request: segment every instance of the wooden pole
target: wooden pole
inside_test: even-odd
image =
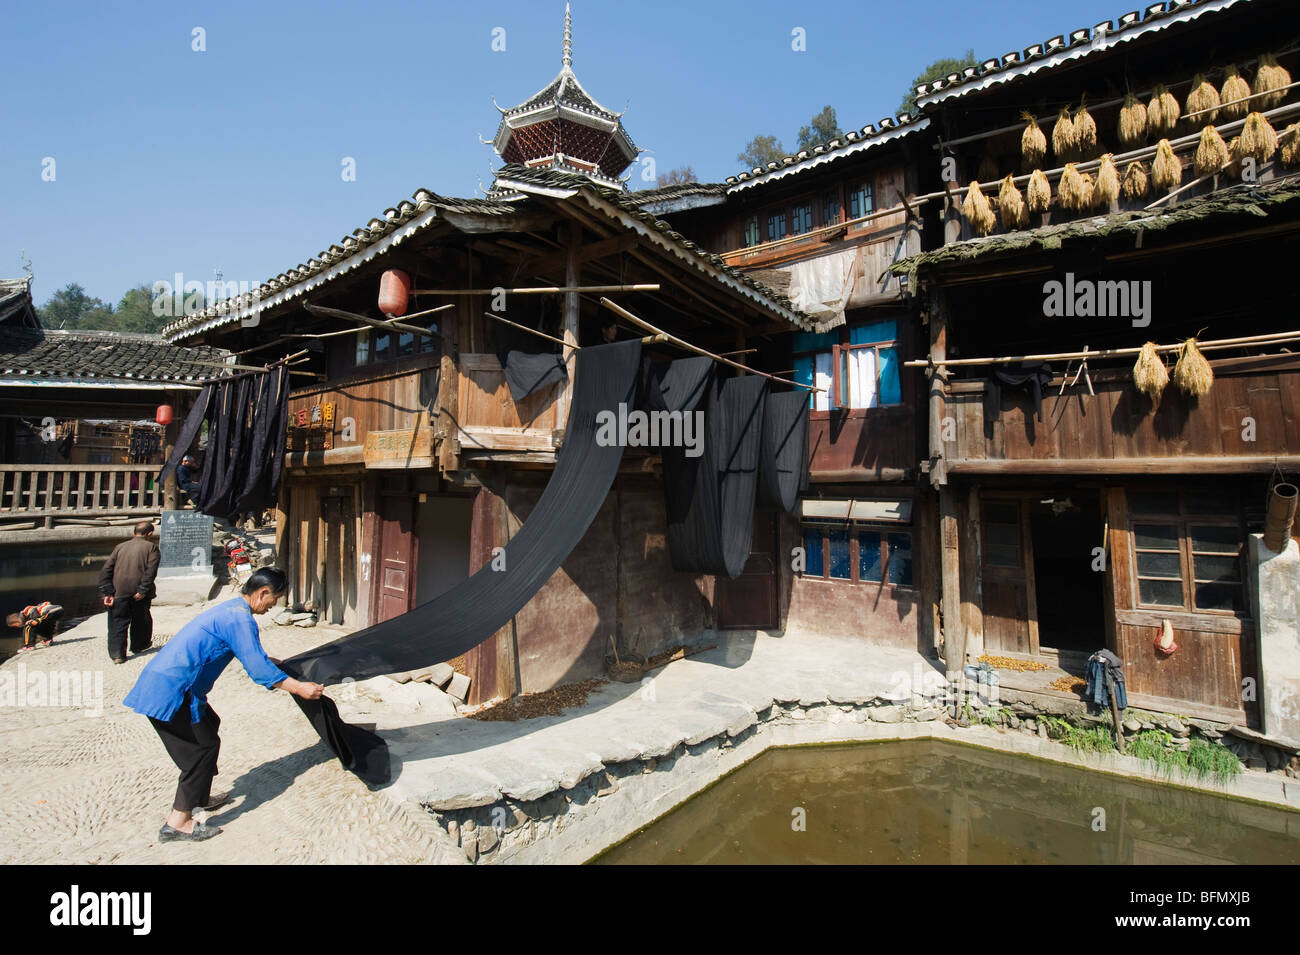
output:
[[[509,320],[501,316],[486,310],[483,314],[488,317],[497,321],[529,333],[546,340],[568,348],[578,349],[582,346],[572,345],[566,341]]]
[[[1142,351],[1142,347],[1127,347],[1125,348],[1016,356],[1001,356],[989,358],[956,359],[948,360],[923,359],[904,361],[904,367],[920,368],[989,365],[1029,361],[1070,360],[1121,357],[1137,355]],[[1300,330],[1262,335],[1202,342],[1196,343],[1201,351],[1253,345],[1279,344],[1300,339]],[[1156,345],[1157,352],[1173,352],[1183,348],[1180,343],[1171,345]]]
[[[357,322],[382,329],[390,329],[428,337],[439,337],[438,333],[419,326],[409,325],[395,321],[388,321],[370,318],[353,312],[316,305],[309,303],[304,303],[303,307],[312,314],[319,316]]]
[[[574,358],[578,345],[578,335],[580,319],[580,256],[583,231],[582,226],[572,221],[568,228],[565,273],[565,291],[563,301],[563,328],[562,335],[566,346],[562,351],[567,373],[567,379],[562,388],[557,406],[557,426],[566,428],[571,401],[574,376]]]
[[[634,315],[603,296],[600,301],[603,306],[613,311],[621,317],[656,336],[662,335],[664,341],[730,366],[744,372],[756,374],[771,380],[816,392],[824,392],[824,389],[777,377],[767,373],[754,370],[732,360],[708,351],[667,333]]]
[[[492,296],[500,294],[567,294],[618,292],[658,292],[661,287],[659,283],[626,285],[605,285],[585,286],[579,285],[576,281],[566,278],[566,286],[520,287],[501,289],[427,289],[413,290],[408,294],[415,295],[477,295]]]

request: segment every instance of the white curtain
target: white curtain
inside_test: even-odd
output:
[[[879,395],[877,385],[877,370],[876,351],[871,348],[859,348],[850,350],[848,363],[850,406],[854,408],[872,408],[879,406]]]
[[[833,359],[831,351],[815,354],[814,386],[823,390],[814,393],[814,410],[829,410],[829,404],[832,385]]]

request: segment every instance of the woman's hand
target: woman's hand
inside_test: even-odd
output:
[[[294,695],[307,700],[317,700],[323,695],[324,687],[319,684],[291,679],[282,682],[281,687]]]

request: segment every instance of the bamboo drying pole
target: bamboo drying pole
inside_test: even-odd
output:
[[[1030,361],[1070,360],[1121,357],[1136,355],[1143,351],[1140,346],[1096,351],[1070,352],[1016,356],[1000,356],[991,358],[953,359],[936,362],[926,359],[911,360],[903,362],[904,367],[918,368],[991,365]],[[1202,351],[1245,346],[1278,344],[1300,340],[1300,330],[1263,335],[1203,342],[1198,341],[1197,346]],[[1157,352],[1173,352],[1183,347],[1180,343],[1172,345],[1156,345]]]
[[[758,375],[771,380],[816,392],[824,392],[824,389],[781,378],[771,374],[753,369],[730,359],[708,351],[667,333],[636,316],[607,298],[602,296],[599,303],[621,317],[655,336],[662,336],[661,340],[746,372]]]
[[[563,340],[542,332],[514,322],[489,311],[485,311],[483,314],[488,317],[500,322],[562,346],[569,348],[580,349],[580,347],[571,343],[567,343]]]
[[[394,330],[429,337],[440,337],[437,333],[425,328],[418,326],[401,323],[394,320],[387,321],[372,318],[348,311],[320,306],[309,303],[304,303],[303,307],[313,315],[357,322],[382,329]]]
[[[648,284],[620,285],[576,286],[526,287],[485,289],[412,289],[410,295],[441,295],[454,296],[475,295],[492,296],[502,294],[540,294],[618,292],[657,292],[662,287],[657,283]]]

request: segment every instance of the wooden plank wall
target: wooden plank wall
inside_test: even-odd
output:
[[[291,422],[298,409],[310,410],[313,406],[331,402],[335,403],[334,448],[349,446],[343,442],[344,419],[351,418],[355,421],[355,444],[363,446],[368,432],[414,428],[418,417],[424,411],[423,421],[427,428],[436,396],[437,370],[437,356],[429,356],[419,362],[420,367],[398,373],[300,389],[291,393],[289,404]]]
[[[1006,460],[1115,459],[1196,455],[1300,455],[1300,371],[1218,376],[1209,394],[1194,402],[1172,385],[1168,386],[1157,409],[1135,391],[1126,373],[1103,381],[1094,373],[1095,396],[1088,395],[1082,381],[1058,398],[1060,378],[1053,382],[1043,402],[1043,422],[1036,422],[1030,401],[1019,390],[1003,389],[1003,410],[994,423],[992,438],[985,439],[982,383],[955,382],[947,412],[956,418],[957,448],[952,457],[961,460]],[[1243,417],[1255,419],[1255,441],[1243,440]]]
[[[557,383],[516,402],[511,397],[504,374],[495,354],[461,354],[458,399],[459,427],[491,427],[517,429],[550,437],[552,431],[558,427],[556,401],[563,384]]]

